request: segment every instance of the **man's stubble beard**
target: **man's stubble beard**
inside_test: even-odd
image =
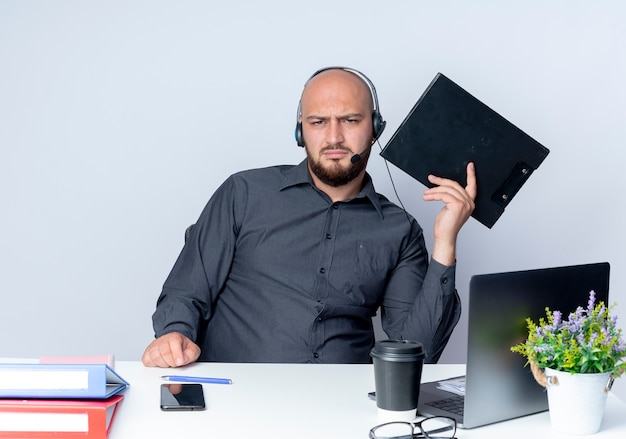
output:
[[[339,164],[339,161],[333,161],[330,167],[326,167],[322,166],[319,160],[313,160],[307,149],[307,156],[310,168],[314,175],[323,183],[332,187],[339,187],[347,184],[355,179],[366,167],[370,152],[370,147],[360,155],[360,159],[355,163],[350,162],[350,165],[346,169]]]

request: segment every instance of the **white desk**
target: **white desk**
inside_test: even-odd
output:
[[[184,438],[220,439],[252,437],[263,438],[367,439],[370,428],[379,423],[375,403],[366,396],[368,392],[374,390],[373,365],[240,364],[200,363],[174,370],[147,368],[136,362],[116,361],[116,369],[131,385],[116,415],[109,439],[134,439],[141,438],[162,439]],[[233,385],[204,385],[207,410],[198,412],[161,412],[159,405],[159,392],[160,376],[170,373],[232,378]],[[562,438],[567,437],[551,431],[548,412],[470,430],[457,430],[457,438]],[[601,429],[593,438],[620,438],[626,436],[626,403],[610,393]],[[424,367],[423,382],[464,374],[464,365],[428,365]]]

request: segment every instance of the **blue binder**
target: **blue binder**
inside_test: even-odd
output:
[[[127,382],[106,364],[54,364],[26,363],[14,364],[6,363],[0,365],[0,398],[45,398],[100,399],[104,399],[121,392],[128,387],[129,383]]]

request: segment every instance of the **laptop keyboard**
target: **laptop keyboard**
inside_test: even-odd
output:
[[[448,398],[436,401],[429,402],[426,404],[439,409],[445,410],[458,415],[462,416],[464,412],[464,397],[459,395],[455,395],[455,396]]]

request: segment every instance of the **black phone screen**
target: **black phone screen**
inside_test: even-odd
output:
[[[161,410],[205,410],[205,403],[203,389],[201,384],[187,384],[172,383],[168,384],[161,384]]]

